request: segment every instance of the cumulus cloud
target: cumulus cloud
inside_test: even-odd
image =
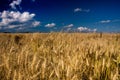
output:
[[[74,26],[73,24],[70,24],[64,27],[69,28],[70,28]]]
[[[11,8],[16,10],[17,9],[16,6],[17,6],[21,9],[20,3],[21,5],[22,1],[23,0],[13,0],[9,5]],[[35,2],[37,0],[32,0],[30,1]],[[9,0],[9,1],[10,1],[11,0]]]
[[[75,7],[74,12],[90,12],[90,9],[84,9],[80,8],[76,8]]]
[[[63,31],[68,32],[72,32],[74,24],[68,24],[70,25],[63,26],[62,32]]]
[[[10,11],[3,11],[0,17],[1,19],[2,17],[2,22],[0,23],[7,24],[14,22],[26,22],[32,19],[34,19],[32,18],[36,15],[34,14],[30,14],[29,12],[25,12],[21,13],[17,11],[18,12],[12,11],[8,12]]]
[[[28,12],[23,12],[21,15],[18,11],[18,16],[17,14],[14,16],[16,20],[17,17],[20,22],[26,22],[32,19],[34,19],[32,18],[36,15],[35,14],[31,14]],[[15,14],[14,11],[13,14]],[[20,18],[18,18],[18,17],[19,17]]]
[[[35,15],[34,13],[26,12],[22,12],[22,13],[17,10],[17,8],[21,9],[20,4],[21,6],[22,0],[10,0],[8,1],[13,1],[8,5],[14,10],[12,11],[6,11],[6,10],[2,12],[0,12],[0,29],[2,30],[6,30],[10,29],[15,30],[24,29],[28,29],[34,27],[40,26],[40,24],[41,26],[40,21],[37,21],[34,19]],[[32,0],[30,1],[35,2],[35,0]]]
[[[40,22],[39,21],[35,21],[31,24],[35,27],[36,27],[40,25]]]
[[[0,27],[4,28],[2,29],[10,28],[8,29],[23,27],[29,27],[27,26],[31,27],[35,27],[40,25],[40,22],[39,21],[35,21],[33,18],[35,17],[35,14],[27,12],[24,12],[22,13],[18,11],[3,11],[0,15]]]
[[[50,24],[46,24],[45,27],[50,27],[48,28],[54,27],[57,25],[54,23],[48,23]]]
[[[98,30],[96,29],[92,29],[85,27],[79,27],[78,26],[77,31],[82,32],[96,32]]]
[[[73,12],[79,12],[83,10],[81,8],[77,8],[73,10],[75,11]]]
[[[100,23],[110,23],[112,21],[110,20],[104,20],[100,21]]]
[[[15,24],[11,25],[7,26],[9,27],[5,27],[5,29],[11,29],[18,28],[19,30],[20,26],[22,26],[26,25],[24,24],[13,25]],[[24,27],[22,27],[22,28],[23,28]]]
[[[20,5],[22,1],[23,0],[13,0],[12,3],[8,4],[10,5],[12,9],[17,9],[16,6],[19,6],[20,8]]]

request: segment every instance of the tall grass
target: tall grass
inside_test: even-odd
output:
[[[120,80],[120,34],[109,34],[89,33],[43,33],[15,34],[2,34],[1,32],[0,37],[0,80]]]

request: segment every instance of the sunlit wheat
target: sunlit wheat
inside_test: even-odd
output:
[[[98,33],[63,33],[59,32],[61,33],[34,33],[22,34],[18,33],[14,34],[1,33],[0,36],[0,80],[119,80],[120,78],[120,34]]]

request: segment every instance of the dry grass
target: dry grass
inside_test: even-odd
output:
[[[120,80],[120,34],[112,34],[84,33],[50,33],[46,34],[44,33],[14,34],[2,34],[1,32],[0,37],[0,80]]]

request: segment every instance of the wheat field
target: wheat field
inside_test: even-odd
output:
[[[120,34],[100,33],[23,33],[25,34],[19,33],[0,33],[0,80],[120,80]]]

